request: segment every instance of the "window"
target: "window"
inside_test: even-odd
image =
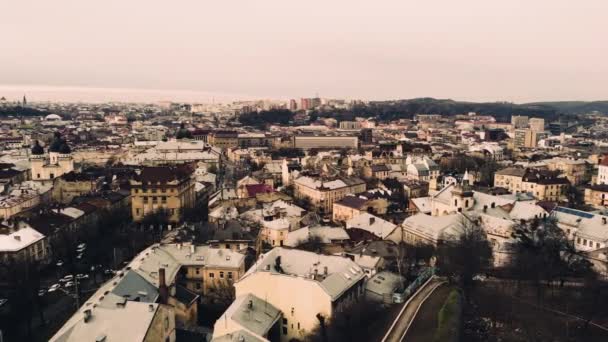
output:
[[[229,249],[230,248],[230,244],[226,244],[225,247],[225,248]]]
[[[283,334],[287,334],[287,328],[285,325],[282,330],[283,330]]]
[[[283,325],[287,325],[288,324],[288,320],[285,318],[283,318]]]
[[[52,172],[50,175],[50,179],[54,179],[54,175]]]
[[[210,272],[209,275],[210,278],[214,278],[214,273],[212,272]]]
[[[196,284],[196,289],[200,290],[201,288],[201,284],[202,283],[198,282]]]
[[[167,197],[166,196],[162,196],[162,201],[163,205],[165,203],[167,203]]]
[[[41,176],[38,172],[37,177],[39,180],[41,177]]]
[[[219,276],[222,280],[224,277],[224,272],[222,271],[219,272]]]
[[[232,272],[228,272],[227,276],[228,274],[228,279],[233,279],[233,273]],[[598,246],[599,248],[599,243]]]
[[[196,275],[200,274],[200,268],[196,267],[198,268],[195,268],[195,274],[198,274]]]
[[[148,203],[148,197],[146,196],[143,197],[143,202],[146,203]]]
[[[140,213],[140,209],[138,208],[136,208],[136,215],[139,215]]]
[[[139,189],[135,188],[134,191],[136,193],[140,192],[139,191]]]

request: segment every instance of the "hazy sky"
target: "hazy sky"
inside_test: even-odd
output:
[[[569,99],[608,99],[608,0],[401,0],[393,1],[371,0],[253,0],[245,1],[217,0],[2,0],[0,19],[0,86],[0,91],[29,91],[32,85],[61,86],[68,92],[75,87],[167,89],[270,98],[311,96],[380,99],[428,96],[453,99],[523,101]]]

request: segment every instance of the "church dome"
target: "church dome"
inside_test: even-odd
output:
[[[60,147],[59,149],[59,153],[63,154],[67,154],[71,153],[71,150],[68,144],[64,142]]]
[[[50,114],[46,116],[44,120],[47,121],[58,121],[62,119],[59,115],[55,114]]]
[[[38,140],[36,140],[34,145],[32,146],[31,151],[32,155],[40,155],[44,154],[44,150],[40,144]]]
[[[66,154],[71,152],[71,150],[65,139],[63,138],[59,132],[55,132],[53,141],[50,145],[49,150],[51,152]],[[63,151],[68,151],[66,152]]]

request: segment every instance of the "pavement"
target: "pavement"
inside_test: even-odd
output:
[[[433,277],[406,302],[402,310],[389,330],[382,341],[383,342],[399,342],[404,341],[404,337],[415,318],[420,308],[427,298],[431,296],[436,289],[444,284],[444,281],[439,278]]]

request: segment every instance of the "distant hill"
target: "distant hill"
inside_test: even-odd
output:
[[[523,115],[544,118],[548,121],[556,120],[560,115],[571,115],[582,114],[597,110],[608,114],[608,101],[588,102],[542,102],[519,104],[504,102],[475,102],[457,101],[449,99],[417,98],[401,100],[381,101],[374,101],[367,104],[358,105],[350,110],[338,110],[322,111],[318,116],[325,117],[333,117],[339,120],[351,120],[358,116],[372,116],[384,121],[405,118],[411,119],[417,114],[439,114],[450,116],[472,112],[482,115],[493,115],[500,122],[510,122],[511,115]]]
[[[38,110],[33,108],[18,106],[13,106],[15,107],[0,108],[0,117],[7,117],[11,116],[18,117],[22,117],[45,116],[51,113],[44,111]]]
[[[584,101],[559,101],[555,102],[545,102],[529,103],[526,105],[538,105],[551,107],[556,109],[559,113],[566,114],[582,114],[589,113],[595,111],[606,114],[608,114],[608,101],[592,101],[588,102]]]

